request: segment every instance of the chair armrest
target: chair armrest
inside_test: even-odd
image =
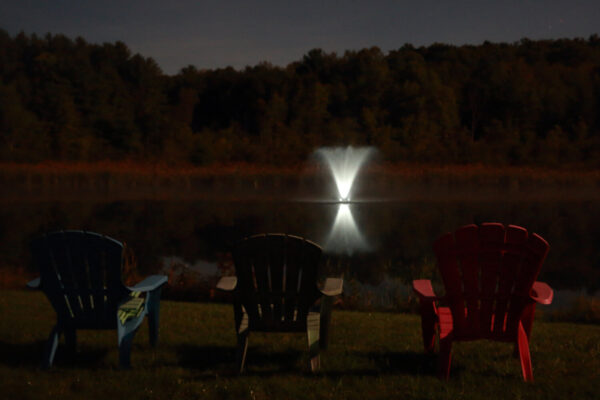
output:
[[[237,284],[237,277],[233,276],[227,276],[225,277],[221,277],[216,286],[217,289],[225,291],[232,291],[236,288]]]
[[[343,290],[343,278],[326,278],[325,284],[323,290],[320,290],[323,295],[328,296],[333,296],[340,295]]]
[[[41,287],[41,277],[37,277],[26,284],[27,287],[31,289],[40,289]]]
[[[168,282],[168,277],[164,275],[151,275],[146,278],[134,286],[128,288],[133,291],[146,292],[152,291],[158,288],[164,284]]]
[[[430,280],[413,280],[412,287],[413,285],[413,289],[422,301],[428,301],[432,302],[440,299],[435,293],[432,287]]]
[[[538,303],[545,305],[551,304],[553,299],[553,289],[547,284],[543,282],[536,281],[533,285],[531,292],[530,297]]]

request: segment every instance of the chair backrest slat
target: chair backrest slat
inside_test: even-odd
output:
[[[455,326],[461,329],[465,324],[465,316],[464,312],[465,302],[462,287],[462,283],[459,271],[458,262],[456,255],[454,236],[450,233],[441,236],[435,243],[433,247],[438,259],[438,265],[446,291],[446,301],[451,310]]]
[[[86,242],[83,235],[78,234],[65,235],[65,240],[69,255],[69,267],[76,283],[75,295],[77,295],[80,311],[79,318],[91,321],[95,319],[95,305],[91,296],[91,278],[89,275],[89,269],[86,262],[87,255],[86,246]]]
[[[243,307],[248,315],[251,329],[271,331],[289,331],[305,329],[308,310],[319,296],[316,281],[319,260],[321,253],[320,247],[302,238],[281,234],[264,234],[250,237],[240,242],[234,251],[234,260],[238,282],[236,293],[236,302]]]
[[[299,275],[302,271],[302,268],[304,263],[302,251],[301,250],[304,242],[292,240],[285,240],[286,262],[283,266],[285,277],[284,314],[284,321],[288,324],[293,324],[294,319],[298,312],[299,292],[298,294]]]
[[[254,262],[252,266],[254,284],[256,289],[258,310],[260,317],[269,323],[273,320],[273,316],[270,297],[271,289],[269,282],[269,275],[270,263],[268,249],[269,251],[269,243],[261,238],[258,245],[262,250],[255,253],[253,255]]]
[[[514,289],[519,270],[523,261],[526,251],[525,247],[528,237],[528,233],[526,229],[513,225],[509,225],[506,230],[505,241],[505,251],[502,259],[501,272],[499,275],[495,309],[496,317],[492,328],[494,336],[501,337],[506,330],[506,320],[508,316],[508,308]]]
[[[479,229],[480,243],[479,254],[481,270],[480,271],[480,290],[479,297],[481,302],[480,321],[477,331],[477,335],[484,334],[491,331],[495,303],[497,299],[497,290],[498,278],[500,274],[504,248],[505,230],[503,225],[496,223],[481,224],[483,225]],[[477,252],[473,256],[477,258]]]
[[[526,229],[512,225],[505,227],[498,223],[485,223],[480,226],[468,225],[458,229],[454,234],[448,233],[439,238],[434,244],[434,251],[438,260],[438,264],[446,290],[445,300],[452,313],[454,325],[454,333],[458,338],[469,339],[483,338],[510,339],[516,335],[519,321],[524,308],[529,301],[530,291],[549,249],[548,243],[536,234],[529,235]]]
[[[105,258],[102,254],[102,236],[88,232],[86,236],[81,238],[83,253],[84,268],[89,272],[89,276],[91,288],[91,294],[95,311],[94,315],[97,323],[100,323],[108,318],[110,310],[107,306],[107,288],[106,275],[107,277]]]
[[[480,310],[479,309],[480,292],[479,277],[480,271],[477,256],[479,249],[479,239],[476,225],[470,225],[462,228],[456,231],[455,238],[456,254],[462,274],[462,279],[463,293],[466,308],[465,325],[464,325],[469,332],[479,327]]]
[[[273,321],[282,321],[284,316],[284,297],[286,281],[285,280],[285,266],[287,262],[285,244],[285,236],[282,235],[278,236],[274,236],[270,238],[270,245],[268,251],[270,262],[269,274],[271,283],[271,288],[273,308]]]

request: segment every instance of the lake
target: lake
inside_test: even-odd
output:
[[[322,275],[344,275],[345,291],[356,303],[356,307],[395,308],[410,295],[409,285],[412,279],[433,278],[439,282],[431,247],[434,240],[442,234],[469,223],[494,222],[520,225],[543,236],[552,246],[538,279],[549,283],[556,291],[556,307],[564,306],[572,298],[580,294],[598,296],[600,285],[600,210],[597,199],[574,198],[545,200],[504,198],[499,195],[474,196],[464,195],[448,200],[429,199],[425,196],[379,199],[348,204],[311,200],[305,195],[293,200],[231,200],[223,201],[190,198],[161,200],[152,199],[116,200],[48,200],[29,198],[25,201],[4,200],[0,212],[0,238],[1,266],[29,266],[28,242],[39,233],[60,229],[84,229],[99,232],[125,242],[134,252],[140,274],[149,274],[177,267],[178,271],[187,271],[213,284],[219,275],[232,273],[230,251],[236,241],[248,235],[266,232],[284,232],[305,237],[324,247]]]

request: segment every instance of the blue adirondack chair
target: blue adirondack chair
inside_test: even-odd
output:
[[[307,332],[311,368],[314,373],[320,368],[319,350],[327,347],[328,335],[333,297],[342,293],[343,278],[327,278],[321,291],[317,286],[317,272],[322,250],[318,245],[298,236],[271,233],[252,236],[241,241],[234,250],[234,258],[236,277],[223,277],[217,284],[218,289],[233,292],[235,322],[238,341],[237,356],[237,367],[240,374],[244,369],[248,340],[248,336],[251,331],[266,332]]]
[[[57,315],[57,322],[51,332],[46,344],[41,367],[48,368],[52,366],[60,335],[64,333],[67,348],[74,353],[76,346],[76,329],[116,329],[118,334],[119,360],[120,366],[126,368],[130,366],[130,354],[133,337],[146,315],[148,316],[150,343],[154,346],[158,341],[160,293],[161,287],[168,281],[165,275],[151,275],[133,287],[128,287],[123,284],[121,274],[124,245],[109,237],[97,233],[73,230],[53,232],[43,235],[32,242],[32,250],[33,260],[40,270],[40,276],[26,285],[33,289],[41,289],[46,295]]]

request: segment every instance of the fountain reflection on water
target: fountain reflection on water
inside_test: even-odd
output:
[[[339,199],[337,214],[324,246],[324,250],[329,253],[351,255],[356,251],[361,252],[368,251],[370,247],[358,228],[351,210],[351,196],[354,183],[360,169],[375,152],[374,148],[368,147],[354,148],[350,147],[322,148],[315,152],[326,162],[337,186]]]
[[[326,252],[331,253],[352,255],[353,251],[368,251],[370,247],[358,228],[355,221],[350,208],[350,204],[344,203],[339,203],[337,214],[324,246]]]

